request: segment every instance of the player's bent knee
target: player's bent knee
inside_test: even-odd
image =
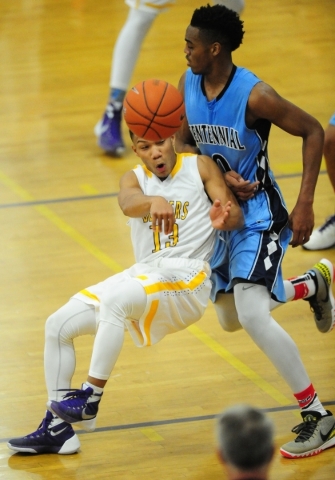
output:
[[[45,324],[45,336],[49,338],[54,337],[58,337],[62,324],[61,320],[58,314],[58,312],[55,312],[48,317]]]
[[[220,324],[224,331],[229,332],[231,333],[242,329],[243,328],[238,319],[236,318],[232,318],[228,319],[224,318],[218,318]]]
[[[238,319],[235,305],[234,300],[234,296],[231,294],[226,294],[218,293],[214,305],[218,320],[221,326],[225,331],[230,332],[234,332],[239,330],[243,328]]]

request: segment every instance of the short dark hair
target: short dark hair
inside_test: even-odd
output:
[[[241,470],[255,470],[269,464],[272,458],[274,450],[274,430],[272,420],[260,410],[246,405],[236,405],[229,408],[222,413],[217,420],[217,435],[219,452],[224,461],[233,465]]]
[[[201,30],[201,35],[210,43],[218,42],[226,46],[230,51],[234,51],[241,45],[244,33],[243,26],[243,22],[235,11],[231,10],[224,6],[216,4],[211,6],[209,4],[196,9],[193,14],[191,20],[190,25]]]

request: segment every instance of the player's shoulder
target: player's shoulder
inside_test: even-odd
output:
[[[211,157],[210,157],[206,155],[200,154],[198,155],[197,156],[197,160],[198,164],[206,165],[210,165],[211,166],[214,162]]]
[[[141,165],[137,165],[131,170],[126,171],[121,177],[119,183],[121,187],[134,185],[138,184],[138,177],[137,173],[141,170],[142,166]],[[136,173],[134,172],[137,171]]]
[[[259,109],[263,110],[264,108],[271,109],[275,108],[278,103],[282,98],[274,88],[270,85],[262,81],[260,81],[254,85],[250,93],[248,101],[248,110],[257,112]]]
[[[200,175],[203,180],[205,180],[216,167],[216,163],[212,160],[212,158],[206,155],[197,155],[197,164]]]

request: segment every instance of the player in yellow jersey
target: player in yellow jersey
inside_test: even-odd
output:
[[[144,164],[126,173],[120,181],[119,204],[124,214],[130,218],[131,233],[136,263],[130,268],[76,294],[47,320],[45,339],[45,374],[48,393],[48,410],[39,428],[30,435],[10,440],[7,445],[15,451],[35,453],[49,453],[68,454],[79,450],[80,442],[71,425],[75,423],[90,431],[94,430],[98,406],[106,383],[117,360],[123,344],[125,329],[128,329],[137,346],[148,346],[158,342],[166,335],[184,329],[201,318],[207,305],[211,288],[209,260],[212,253],[218,230],[232,230],[243,225],[243,215],[235,197],[228,188],[218,167],[209,157],[175,153],[172,137],[158,142],[152,142],[133,136],[133,148]],[[74,338],[86,334],[95,335],[92,357],[87,380],[79,390],[71,391],[71,381],[75,368]],[[67,393],[64,401],[59,401],[64,394],[64,389]]]

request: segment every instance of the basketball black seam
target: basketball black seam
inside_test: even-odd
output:
[[[164,93],[161,97],[160,103],[158,105],[155,112],[153,112],[153,117],[147,127],[143,135],[143,138],[145,134],[146,134],[151,127],[152,122],[156,115],[158,110],[162,103],[166,93],[168,87],[168,83],[166,82],[165,81],[165,86]],[[142,82],[143,88],[142,86],[144,97],[145,103],[148,110],[150,111],[147,101],[145,87],[145,82]]]

